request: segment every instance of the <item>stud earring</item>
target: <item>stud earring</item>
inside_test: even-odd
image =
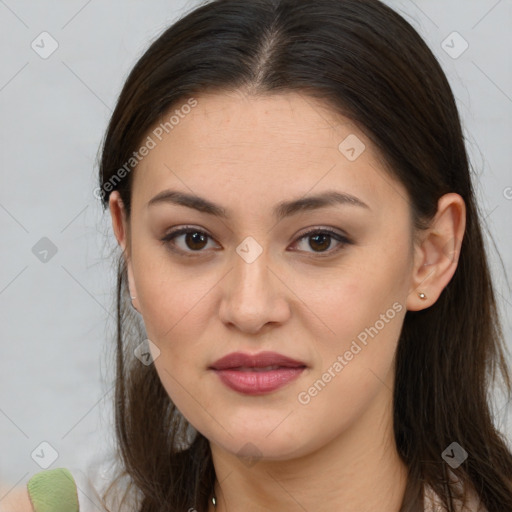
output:
[[[425,294],[423,292],[419,292],[418,295],[421,300],[425,300],[427,298]]]
[[[136,298],[136,296],[130,296],[131,300],[137,299]]]

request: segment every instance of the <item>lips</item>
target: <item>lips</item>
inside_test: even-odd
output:
[[[255,372],[276,370],[280,368],[305,368],[307,365],[303,362],[296,360],[275,352],[262,352],[258,354],[249,354],[240,352],[236,352],[227,355],[218,360],[210,366],[210,369],[217,370],[229,370],[250,371]]]
[[[210,368],[218,377],[222,383],[232,390],[245,395],[262,395],[276,391],[298,378],[305,370],[307,364],[274,352],[263,352],[253,355],[239,352],[229,354],[215,362]]]

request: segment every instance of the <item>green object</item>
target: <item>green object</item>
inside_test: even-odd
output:
[[[35,512],[79,512],[79,505],[76,484],[72,474],[66,468],[57,468],[50,470],[45,470],[37,473],[28,481],[27,486],[28,492],[34,508]]]

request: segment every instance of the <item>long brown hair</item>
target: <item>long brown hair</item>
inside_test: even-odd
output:
[[[407,311],[396,354],[396,384],[394,394],[394,433],[399,454],[409,469],[408,485],[401,511],[422,509],[422,491],[427,484],[440,496],[447,511],[455,510],[456,496],[442,452],[455,441],[469,454],[465,462],[451,471],[462,483],[474,489],[489,512],[512,510],[512,457],[504,438],[493,423],[488,392],[500,375],[509,397],[512,391],[502,334],[482,235],[481,216],[477,208],[459,116],[449,83],[437,60],[413,27],[393,10],[377,0],[214,0],[198,7],[171,26],[153,42],[131,71],[124,85],[103,142],[99,173],[99,188],[105,210],[112,190],[118,190],[130,217],[131,182],[137,163],[131,159],[151,129],[175,108],[202,92],[240,89],[263,94],[296,91],[321,99],[335,111],[354,120],[380,150],[393,174],[407,189],[416,227],[425,227],[435,214],[440,196],[451,191],[460,194],[466,203],[466,229],[455,274],[435,304],[419,312]],[[115,419],[118,455],[129,484],[124,498],[133,490],[139,512],[206,510],[214,487],[215,475],[208,440],[199,433],[190,440],[187,423],[165,391],[153,365],[142,365],[132,351],[146,337],[142,323],[130,307],[125,262],[122,253],[118,260]]]

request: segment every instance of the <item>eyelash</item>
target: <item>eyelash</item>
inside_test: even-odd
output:
[[[319,252],[312,252],[309,254],[314,254],[321,258],[331,256],[344,248],[344,246],[352,243],[348,238],[336,232],[329,229],[324,229],[314,228],[301,235],[296,241],[300,241],[306,238],[316,235],[327,235],[339,242],[340,244],[336,249]],[[190,227],[182,227],[170,232],[164,237],[160,241],[172,251],[177,252],[186,257],[196,257],[201,255],[204,250],[192,251],[184,251],[176,247],[172,240],[183,234],[198,233],[204,235],[209,238],[212,238],[205,232],[196,228]]]

